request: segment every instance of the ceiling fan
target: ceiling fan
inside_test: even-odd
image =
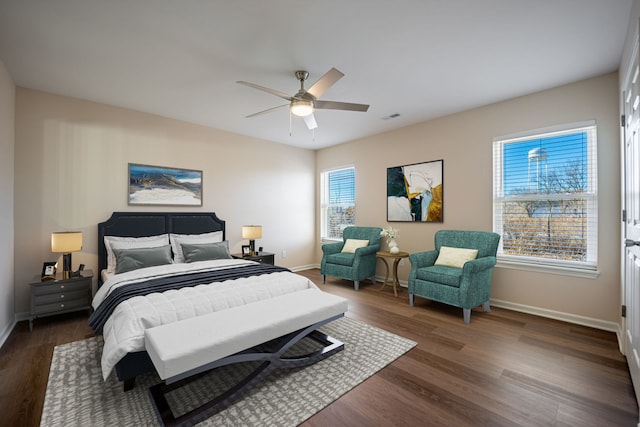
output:
[[[345,75],[334,67],[326,73],[307,90],[304,89],[304,83],[310,74],[306,71],[296,71],[295,76],[300,82],[300,88],[298,92],[292,96],[280,91],[268,88],[252,83],[244,81],[238,81],[236,82],[274,95],[289,101],[289,104],[278,106],[252,114],[245,117],[249,118],[283,109],[289,107],[291,114],[302,117],[310,131],[318,127],[314,115],[315,109],[328,109],[366,112],[370,105],[342,102],[317,100],[323,93]]]

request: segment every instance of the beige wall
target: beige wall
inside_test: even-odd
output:
[[[386,167],[444,158],[444,224],[392,223],[400,231],[399,244],[403,250],[413,252],[433,248],[433,233],[440,228],[492,229],[492,139],[497,136],[564,123],[595,119],[598,125],[599,187],[599,255],[600,277],[596,280],[499,268],[495,271],[492,298],[513,307],[549,315],[563,312],[562,317],[607,328],[619,318],[619,194],[617,74],[611,74],[430,121],[388,133],[313,152],[145,114],[20,88],[16,90],[15,187],[15,263],[16,313],[28,311],[28,282],[39,273],[43,261],[58,257],[50,252],[49,235],[54,230],[82,230],[85,234],[84,251],[74,254],[74,269],[81,262],[96,270],[96,224],[117,210],[143,210],[127,206],[127,162],[200,169],[204,172],[204,206],[200,208],[160,208],[168,210],[212,210],[228,221],[228,238],[234,251],[241,246],[240,226],[247,223],[262,223],[265,236],[257,243],[277,254],[279,264],[294,268],[320,263],[321,253],[316,237],[319,229],[316,219],[317,171],[338,165],[355,164],[357,172],[357,216],[359,225],[386,225]],[[400,278],[406,281],[409,265],[401,266]],[[289,255],[282,260],[282,249]]]
[[[233,252],[239,252],[242,244],[241,225],[250,223],[263,225],[263,237],[255,243],[276,254],[277,264],[290,267],[304,266],[314,262],[314,152],[132,111],[26,89],[18,88],[16,94],[15,207],[15,262],[16,314],[28,311],[28,283],[40,273],[42,262],[54,260],[59,256],[50,252],[50,232],[65,230],[78,230],[84,233],[84,250],[73,254],[73,269],[83,262],[97,274],[97,224],[107,219],[114,210],[214,211],[227,222],[227,237]],[[127,166],[128,162],[203,170],[203,208],[156,207],[133,207],[127,205]],[[287,250],[287,259],[281,258],[282,250]]]
[[[316,164],[318,171],[345,164],[354,164],[356,168],[356,213],[358,225],[386,226],[386,167],[439,159],[444,159],[444,224],[391,223],[399,232],[398,244],[403,251],[413,252],[432,249],[434,232],[442,228],[492,230],[492,142],[494,137],[561,124],[596,119],[598,128],[599,208],[599,244],[598,251],[600,275],[596,280],[502,268],[495,269],[491,298],[514,308],[567,319],[614,329],[620,310],[619,248],[620,218],[618,95],[617,72],[599,77],[437,119],[318,151]],[[406,262],[400,269],[400,279],[406,281],[410,265]],[[321,250],[316,247],[316,258],[321,258]]]
[[[13,217],[14,195],[14,141],[15,89],[12,79],[1,60],[0,63],[0,207],[0,344],[1,346],[13,327],[14,321],[14,225]]]

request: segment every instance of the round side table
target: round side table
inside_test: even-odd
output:
[[[382,260],[386,268],[386,274],[385,279],[379,291],[383,290],[386,285],[388,284],[393,286],[394,295],[397,297],[397,286],[399,286],[398,273],[397,275],[398,266],[401,260],[409,257],[409,252],[399,252],[395,254],[387,251],[380,251],[376,253],[376,257],[381,260]],[[389,276],[390,270],[388,260],[393,260],[392,275],[391,280],[389,280]]]

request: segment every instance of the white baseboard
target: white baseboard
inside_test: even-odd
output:
[[[14,321],[6,326],[0,333],[0,348],[3,346],[10,334],[13,330],[17,323],[17,321],[14,317]]]
[[[623,326],[622,324],[618,324],[618,328],[616,332],[617,337],[619,346],[619,349],[622,354],[626,356],[625,345],[623,341],[624,339],[624,333]],[[638,427],[640,427],[640,424],[638,424]]]
[[[493,306],[543,317],[564,321],[570,323],[591,327],[602,330],[613,332],[615,332],[618,338],[619,344],[621,337],[618,323],[614,322],[605,321],[598,319],[550,310],[501,300],[491,299],[489,303]]]
[[[620,323],[611,322],[593,318],[575,315],[567,313],[535,307],[491,298],[490,302],[492,306],[498,307],[520,312],[563,321],[570,323],[591,327],[598,329],[616,333],[621,352],[622,350],[621,344],[623,336]],[[291,271],[300,271],[315,268],[320,268],[319,264],[292,268]],[[406,281],[400,281],[400,286],[407,288],[408,285]],[[377,282],[382,282],[385,277],[376,276]]]
[[[319,269],[321,265],[317,264],[309,264],[311,265],[293,267],[289,267],[289,269],[293,272],[297,272],[312,269]]]
[[[16,313],[15,316],[16,322],[22,321],[24,320],[28,320],[30,316],[30,313],[28,312],[23,312],[19,313]]]

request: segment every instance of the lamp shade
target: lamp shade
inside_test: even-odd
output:
[[[54,232],[51,236],[51,248],[52,252],[57,253],[70,253],[76,251],[82,250],[82,239],[83,235],[82,232]]]
[[[243,226],[242,229],[242,238],[247,239],[253,240],[254,239],[258,239],[262,237],[262,226],[256,225],[249,225],[247,226]]]

